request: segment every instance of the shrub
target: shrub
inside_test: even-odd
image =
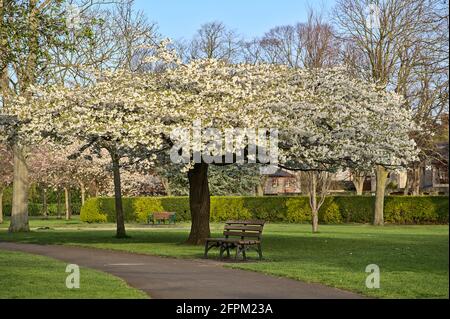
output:
[[[302,223],[311,221],[311,210],[309,204],[308,198],[304,197],[301,198],[291,197],[286,200],[286,221],[292,223]]]
[[[385,210],[384,212],[385,222],[389,223],[406,224],[431,223],[448,222],[448,197],[430,196],[424,196],[408,197],[410,201],[405,201],[403,197],[387,197],[385,201]],[[443,214],[444,208],[447,213]]]
[[[304,196],[245,197],[231,196],[211,196],[211,221],[223,221],[229,219],[262,219],[269,222],[283,222],[298,223],[311,222],[311,212],[308,198]],[[436,223],[448,223],[448,196],[386,196],[385,201],[385,222],[400,224]],[[344,222],[365,223],[371,222],[373,218],[374,196],[331,196],[326,199],[319,212],[319,223],[335,224]],[[146,222],[150,213],[161,211],[171,211],[177,213],[177,221],[190,221],[189,197],[137,197],[137,198],[123,198],[124,215],[126,221]],[[91,222],[106,221],[115,222],[114,198],[94,198],[88,200],[80,211],[82,220]]]
[[[286,209],[286,202],[289,197],[277,196],[255,197],[247,196],[249,197],[242,197],[244,201],[244,205],[251,213],[253,218],[258,219],[276,222],[287,222]]]
[[[149,197],[141,197],[139,198],[135,198],[134,202],[134,206],[133,206],[135,211],[136,221],[141,222],[147,222],[149,215],[153,212],[159,212],[164,211],[160,199],[156,197],[155,198]]]
[[[230,197],[225,196],[221,197],[211,197],[211,221],[217,222],[220,221],[224,221],[230,219],[251,219],[252,215],[250,211],[244,206],[244,197]]]
[[[107,214],[103,213],[101,209],[101,199],[97,198],[91,198],[86,201],[81,209],[80,216],[80,220],[90,223],[102,222],[106,222],[107,220]]]
[[[164,211],[176,212],[176,220],[179,221],[190,221],[191,217],[190,212],[189,199],[186,195],[181,197],[161,197],[160,200]]]
[[[332,224],[338,224],[342,223],[343,219],[339,207],[333,198],[327,198],[323,204],[319,211],[319,223]]]
[[[338,197],[334,197],[334,202],[338,205],[339,209],[342,219],[342,221],[348,223],[352,222],[357,223],[368,223],[372,222],[374,213],[374,196],[340,196]]]

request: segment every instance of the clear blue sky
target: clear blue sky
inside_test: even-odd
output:
[[[274,26],[289,24],[306,20],[306,15],[309,7],[317,9],[322,8],[329,9],[333,7],[335,0],[324,0],[320,1],[314,0],[135,0],[135,8],[144,11],[149,20],[158,23],[161,34],[174,39],[184,38],[188,39],[192,37],[201,24],[213,21],[222,21],[231,29],[246,37],[260,36]]]

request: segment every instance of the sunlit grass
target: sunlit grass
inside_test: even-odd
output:
[[[264,261],[257,261],[255,257],[248,262],[228,263],[227,267],[246,269],[312,282],[316,282],[353,291],[374,297],[397,298],[448,298],[448,225],[398,226],[375,227],[368,225],[321,225],[319,234],[312,234],[309,225],[291,224],[267,224],[264,230],[263,245]],[[174,226],[161,226],[153,227],[139,224],[127,225],[128,233],[131,237],[127,239],[114,239],[114,224],[97,225],[98,229],[90,229],[93,225],[79,222],[65,226],[65,221],[39,221],[31,220],[30,227],[50,227],[50,229],[35,230],[29,233],[10,234],[0,228],[0,240],[14,241],[43,244],[59,244],[121,250],[155,255],[185,258],[202,258],[203,247],[183,244],[189,232],[189,224],[178,224]],[[364,270],[368,264],[377,264],[381,271],[381,289],[366,289],[365,279],[368,274]],[[219,237],[223,224],[212,224],[213,235]],[[211,258],[217,257],[217,252],[212,252]],[[256,253],[249,256],[256,257]]]
[[[105,273],[81,267],[80,270],[80,288],[68,289],[66,286],[66,277],[70,274],[65,272],[67,264],[50,258],[26,253],[0,250],[0,298],[30,298],[34,299],[49,298],[121,298],[149,298],[144,292],[130,287],[121,279]]]

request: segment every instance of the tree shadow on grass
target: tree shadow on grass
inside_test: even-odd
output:
[[[324,232],[316,235],[299,233],[280,234],[276,233],[268,233],[263,238],[263,263],[314,263],[336,267],[359,270],[369,264],[375,263],[388,268],[393,271],[415,270],[438,271],[448,270],[448,235],[388,234],[379,233],[369,237],[364,233],[352,234],[348,233]],[[88,231],[82,230],[74,231],[41,230],[27,233],[16,233],[0,232],[0,240],[37,244],[78,245],[88,247],[114,249],[158,255],[180,257],[203,258],[203,246],[193,246],[185,243],[189,232],[185,230],[174,230],[163,232],[128,230],[130,237],[121,239],[115,238],[115,230]],[[218,251],[211,250],[210,258],[218,259]],[[220,232],[214,232],[212,236],[220,236]],[[251,252],[249,260],[253,260]],[[335,236],[346,236],[341,238]]]

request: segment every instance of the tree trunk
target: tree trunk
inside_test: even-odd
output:
[[[421,166],[419,165],[415,165],[413,169],[413,173],[412,190],[412,194],[413,196],[417,196],[420,195],[420,188],[421,170]]]
[[[356,195],[360,196],[363,194],[363,190],[365,179],[366,176],[364,175],[354,174],[353,177],[353,183],[355,187],[356,191]]]
[[[85,202],[86,194],[85,189],[86,191],[84,183],[80,181],[79,183],[80,187],[81,199],[81,205],[83,206]]]
[[[168,178],[162,177],[161,178],[161,182],[163,186],[166,193],[166,196],[172,196],[172,193],[170,188],[170,184]]]
[[[0,190],[0,224],[4,223],[3,222],[3,196],[4,190],[2,187]]]
[[[64,187],[65,201],[65,210],[66,220],[70,220],[71,218],[72,213],[71,209],[70,198],[70,193],[68,188],[66,187]]]
[[[375,204],[373,224],[376,225],[384,225],[384,200],[386,185],[388,174],[387,170],[383,166],[377,165],[376,168],[376,191]]]
[[[408,173],[406,178],[407,178],[405,186],[403,193],[404,196],[407,196],[409,194],[409,190],[411,185],[411,178],[410,173],[409,175]]]
[[[312,213],[312,232],[314,233],[318,233],[318,228],[319,224],[318,219],[318,212],[317,210],[313,210]]]
[[[96,199],[99,195],[99,189],[97,181],[94,181],[94,197],[96,197]]]
[[[210,197],[208,181],[208,164],[202,163],[196,163],[193,168],[189,170],[188,174],[189,184],[189,194],[190,208],[192,221],[190,234],[188,238],[187,243],[196,245],[203,244],[210,235],[210,226],[209,222],[210,218]]]
[[[43,195],[42,193],[43,199],[43,205],[42,209],[43,215],[46,219],[48,217],[48,213],[47,196],[47,189],[45,186],[43,189]]]
[[[115,203],[116,217],[116,238],[125,238],[127,237],[125,228],[124,219],[123,207],[122,203],[121,184],[119,156],[115,153],[111,153],[112,162],[113,166],[114,184]]]
[[[266,184],[267,180],[267,176],[266,175],[262,175],[260,178],[260,182],[258,183],[256,189],[257,187],[257,196],[264,196],[264,188]]]
[[[302,177],[304,174],[304,172],[299,171],[295,171],[297,172],[294,172],[296,187],[297,191],[301,193],[303,192],[302,185]]]
[[[318,230],[318,213],[317,196],[316,192],[317,190],[317,186],[316,173],[312,172],[309,176],[311,180],[309,181],[310,185],[309,190],[309,195],[310,205],[312,213],[312,232],[317,234]]]
[[[14,167],[13,178],[13,194],[12,203],[11,220],[9,228],[10,232],[29,232],[28,213],[28,196],[29,182],[28,169],[25,157],[25,150],[16,143],[13,147],[13,163]]]
[[[61,194],[60,189],[57,189],[57,218],[60,219],[61,219]]]

